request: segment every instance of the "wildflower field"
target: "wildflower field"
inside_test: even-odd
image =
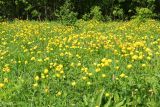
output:
[[[142,23],[136,23],[136,21],[120,22],[111,22],[103,23],[95,21],[90,21],[86,22],[82,21],[77,22],[75,26],[65,26],[55,22],[47,22],[25,21],[18,20],[11,22],[1,22],[0,25],[0,106],[5,107],[85,107],[160,107],[160,29],[160,22],[153,20],[148,20]]]

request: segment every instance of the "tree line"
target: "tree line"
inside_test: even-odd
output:
[[[128,20],[130,19],[134,16],[138,14],[151,15],[152,18],[156,18],[159,19],[160,17],[160,0],[0,0],[0,19],[12,19],[19,18],[17,19],[42,20],[52,20],[72,18],[77,19],[82,19],[87,20],[95,17],[96,18],[104,21],[111,20]],[[70,15],[69,17],[67,16]]]

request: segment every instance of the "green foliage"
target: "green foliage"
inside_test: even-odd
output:
[[[102,9],[98,6],[94,6],[93,8],[92,6],[90,13],[91,19],[101,21],[103,18],[101,10]]]
[[[103,96],[105,91],[105,89],[102,89],[102,90],[97,97],[95,104],[95,107],[97,106],[100,107],[102,103]]]
[[[115,20],[119,19],[121,20],[130,19],[134,16],[136,15],[136,8],[147,8],[152,11],[152,13],[159,15],[156,17],[159,17],[160,9],[160,1],[158,0],[100,0],[102,1],[96,0],[69,0],[53,0],[55,1],[49,0],[0,0],[0,16],[7,19],[12,19],[16,18],[23,19],[47,20],[56,20],[58,16],[60,20],[68,20],[68,22],[66,21],[61,21],[64,23],[71,23],[75,21],[77,19],[74,17],[78,17],[80,19],[87,20],[91,19],[100,20],[106,19],[104,20]],[[57,10],[61,11],[62,13],[58,12]],[[63,13],[64,10],[67,13]],[[53,14],[57,12],[57,15]],[[73,17],[73,20],[69,20],[70,18],[72,19]],[[61,5],[64,4],[63,6]],[[63,18],[61,17],[64,16]]]
[[[113,15],[116,17],[118,17],[118,19],[123,19],[124,13],[122,8],[115,7],[115,9],[113,11]]]
[[[138,25],[139,25],[143,22],[144,22],[148,19],[153,17],[154,15],[152,11],[150,9],[146,8],[136,8],[136,14],[137,12],[136,16],[132,17],[134,18],[134,22],[135,20]]]
[[[82,19],[86,21],[90,19],[90,14],[89,13],[85,13],[82,17]]]
[[[32,16],[33,17],[40,17],[41,13],[36,10],[34,10],[31,12]]]
[[[58,18],[58,19],[62,24],[69,25],[71,24],[72,25],[73,23],[74,25],[77,20],[77,13],[73,11],[72,5],[70,1],[71,0],[67,0],[64,4],[64,5],[60,7],[60,9],[55,12],[55,14]]]
[[[86,21],[90,19],[100,21],[102,21],[103,17],[102,15],[101,8],[99,6],[95,6],[91,8],[90,13],[85,13],[82,17],[82,19]]]
[[[137,17],[142,18],[140,19],[147,18],[151,18],[153,15],[153,13],[150,9],[146,8],[137,8],[136,11],[137,13]]]

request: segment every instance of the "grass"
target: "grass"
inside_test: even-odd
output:
[[[138,24],[134,21],[124,22],[113,22],[103,23],[95,21],[90,21],[86,22],[80,21],[76,23],[76,26],[64,26],[58,23],[52,22],[46,22],[24,21],[19,20],[12,22],[4,22],[0,23],[0,106],[31,107],[89,107],[114,107],[112,106],[121,107],[131,106],[142,107],[158,107],[160,104],[160,77],[159,73],[160,69],[160,22],[153,20],[148,20],[145,22]]]

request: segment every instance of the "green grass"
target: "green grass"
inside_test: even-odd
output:
[[[18,20],[13,22],[6,22],[0,23],[0,106],[31,107],[78,107],[124,107],[128,106],[145,107],[158,107],[160,104],[160,77],[159,73],[160,69],[160,22],[152,20],[137,24],[135,21],[123,22],[113,22],[103,23],[95,21],[91,21],[85,22],[81,21],[77,22],[75,26],[64,26],[55,22],[22,21]]]

